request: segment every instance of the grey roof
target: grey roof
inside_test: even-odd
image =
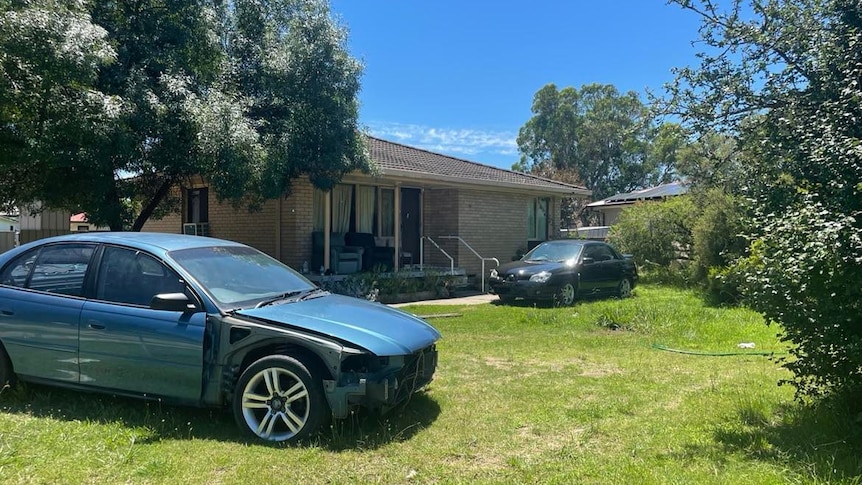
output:
[[[458,180],[468,183],[496,184],[509,187],[521,186],[525,188],[544,189],[554,192],[583,193],[588,192],[585,187],[551,180],[532,175],[499,168],[432,152],[366,135],[366,142],[372,159],[378,164],[385,175],[402,174],[407,173],[421,178]]]
[[[624,204],[630,204],[637,201],[664,198],[680,195],[688,192],[688,185],[683,182],[674,182],[670,183],[626,193],[617,194],[608,198],[588,204],[587,207],[597,207],[609,205]]]

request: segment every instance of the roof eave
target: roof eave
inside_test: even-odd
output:
[[[452,184],[477,186],[489,188],[506,188],[524,191],[539,192],[570,196],[588,196],[592,194],[591,190],[586,189],[573,186],[562,186],[556,187],[514,183],[512,182],[484,180],[434,174],[429,174],[408,170],[386,168],[381,170],[382,175],[397,178],[420,181],[425,183],[437,181]]]

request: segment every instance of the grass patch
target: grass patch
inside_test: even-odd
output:
[[[245,442],[227,412],[191,409],[26,385],[0,393],[0,483],[228,483],[278,480],[293,483],[475,483],[860,483],[862,460],[859,426],[848,407],[836,402],[809,406],[792,401],[792,389],[775,385],[786,373],[768,358],[756,355],[709,357],[657,351],[652,344],[710,352],[736,350],[739,342],[755,342],[757,351],[784,352],[774,327],[766,327],[759,316],[746,310],[707,308],[690,292],[642,285],[633,299],[583,302],[569,308],[500,305],[413,307],[417,314],[458,313],[462,316],[432,321],[443,333],[438,374],[430,389],[386,416],[358,414],[337,423],[306,446],[287,447]]]

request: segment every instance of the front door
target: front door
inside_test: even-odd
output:
[[[206,320],[205,312],[189,313],[150,309],[150,301],[155,294],[190,292],[178,274],[150,255],[131,249],[116,247],[105,247],[95,286],[95,298],[84,303],[80,321],[80,366],[82,383],[110,389],[168,397],[194,403],[199,401],[202,387],[203,343]]]
[[[402,255],[413,263],[418,263],[419,259],[421,231],[421,222],[422,218],[421,209],[421,189],[401,188],[401,241]]]

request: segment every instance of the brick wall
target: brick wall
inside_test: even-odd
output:
[[[439,236],[458,235],[459,229],[459,189],[425,189],[423,198],[423,235],[430,237],[444,250],[455,259],[455,266],[458,267],[458,253],[459,249],[457,241],[440,239]],[[450,260],[430,242],[424,241],[424,255],[426,264],[443,268],[450,268]]]
[[[313,186],[306,180],[296,180],[293,186],[292,194],[282,202],[281,239],[281,260],[285,263],[297,270],[301,270],[302,264],[306,261],[311,264],[312,249],[311,236],[313,229]],[[313,271],[317,269],[313,268],[309,269]]]
[[[517,249],[525,246],[527,235],[527,201],[533,199],[527,195],[467,190],[462,190],[460,194],[459,207],[460,217],[458,234],[483,257],[497,257],[502,265],[510,261]],[[459,250],[459,266],[466,268],[469,274],[479,274],[481,270],[481,261],[463,245]],[[485,267],[486,274],[494,266],[494,262],[486,262]]]

